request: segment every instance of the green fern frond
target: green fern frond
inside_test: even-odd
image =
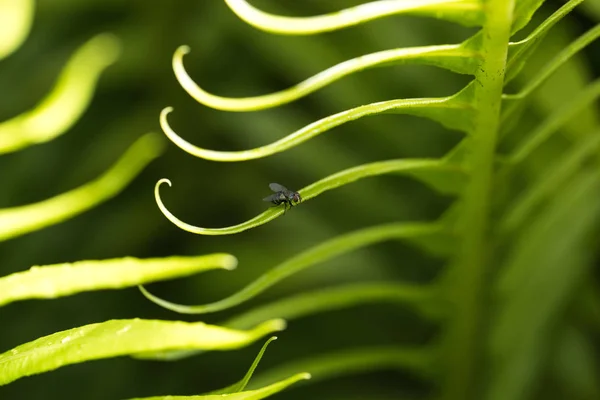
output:
[[[300,18],[273,15],[262,11],[241,0],[225,0],[231,9],[244,21],[264,31],[287,35],[307,35],[337,30],[386,16],[403,13],[437,18],[482,28],[463,43],[387,50],[345,61],[283,91],[255,97],[228,98],[211,94],[195,83],[182,64],[189,47],[179,47],[173,58],[173,69],[180,84],[197,102],[222,111],[255,111],[282,105],[308,95],[347,76],[369,68],[411,63],[436,66],[456,73],[472,75],[474,79],[454,95],[438,98],[398,99],[363,105],[322,119],[268,145],[249,150],[232,152],[208,150],[194,145],[177,134],[166,120],[172,108],[164,109],[159,119],[164,133],[174,144],[195,157],[224,162],[252,160],[288,150],[329,130],[366,116],[387,113],[404,113],[426,118],[465,135],[455,147],[441,159],[402,159],[357,166],[324,179],[299,191],[304,201],[357,179],[387,173],[404,173],[432,187],[436,191],[457,198],[438,221],[426,222],[422,226],[439,227],[453,245],[436,254],[444,257],[448,265],[433,283],[422,286],[366,284],[296,295],[252,310],[223,323],[227,326],[244,326],[275,317],[294,318],[372,301],[410,303],[426,321],[437,321],[442,328],[441,338],[422,347],[429,372],[427,379],[438,389],[437,398],[452,400],[460,399],[517,400],[532,398],[538,378],[546,372],[544,361],[554,354],[552,328],[564,320],[564,311],[589,273],[594,253],[588,244],[592,237],[597,239],[600,206],[588,203],[600,195],[600,175],[597,168],[598,128],[568,139],[568,148],[555,151],[542,145],[557,142],[564,124],[596,101],[599,95],[597,82],[592,83],[567,106],[542,117],[542,123],[530,132],[520,132],[518,139],[512,134],[524,116],[523,111],[536,100],[530,95],[547,83],[555,72],[600,36],[600,26],[595,26],[569,44],[513,95],[505,92],[508,82],[516,82],[550,31],[583,0],[569,0],[521,41],[511,42],[512,36],[526,26],[544,2],[540,0],[432,1],[380,1],[321,16]],[[268,272],[241,291],[221,301],[199,306],[182,306],[143,292],[153,301],[172,310],[185,313],[213,312],[248,301],[277,281],[312,264],[311,249]],[[160,184],[171,182],[163,178],[155,187],[155,198],[162,213],[178,227],[192,233],[207,235],[235,234],[268,222],[285,212],[281,209],[271,209],[241,224],[225,228],[202,228],[181,221],[165,207],[159,193]],[[326,368],[328,377],[370,364],[361,356],[352,362],[342,356],[300,364],[308,370]],[[329,246],[350,236],[342,236],[314,248],[322,250],[323,260],[353,250],[356,246]],[[535,169],[541,147],[553,166]],[[400,355],[396,358],[403,369],[421,370]],[[295,368],[283,367],[275,373],[292,373]],[[364,246],[375,242],[361,239],[355,244]],[[372,228],[384,236],[385,226]],[[184,351],[175,358],[196,354]],[[503,154],[501,147],[512,149]]]

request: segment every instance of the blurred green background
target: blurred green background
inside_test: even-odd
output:
[[[50,88],[71,52],[97,33],[112,32],[123,41],[122,57],[103,74],[90,108],[70,131],[53,141],[0,157],[0,208],[39,201],[83,184],[107,169],[136,138],[149,131],[160,132],[157,115],[164,106],[174,106],[170,125],[189,142],[211,149],[240,150],[270,143],[321,117],[370,102],[396,98],[445,96],[460,90],[469,79],[429,66],[402,66],[377,69],[356,74],[295,103],[270,110],[248,113],[232,113],[209,109],[193,101],[176,82],[171,67],[171,57],[178,45],[188,44],[192,51],[184,60],[189,73],[205,90],[225,96],[251,96],[281,90],[346,59],[388,48],[460,42],[474,31],[439,20],[396,16],[334,33],[304,37],[275,36],[256,30],[238,19],[222,1],[158,0],[150,1],[38,0],[32,32],[21,49],[0,63],[0,120],[5,120],[32,107]],[[218,300],[244,286],[266,270],[306,248],[343,232],[390,221],[433,220],[452,202],[411,179],[394,176],[370,178],[324,194],[264,226],[232,236],[196,236],[174,227],[157,209],[152,192],[157,179],[170,178],[174,187],[162,189],[165,205],[184,221],[204,227],[226,227],[252,218],[269,206],[260,200],[269,194],[268,182],[278,182],[295,190],[342,169],[368,162],[403,157],[436,157],[445,153],[463,137],[428,120],[398,115],[381,115],[342,126],[292,150],[265,159],[241,163],[217,163],[194,158],[168,142],[166,154],[153,163],[121,195],[71,220],[0,244],[0,276],[35,265],[126,256],[149,257],[228,252],[240,258],[235,272],[215,272],[149,286],[154,293],[188,305]],[[153,318],[195,320],[217,323],[241,311],[276,298],[310,289],[361,281],[401,281],[426,282],[434,278],[444,264],[407,245],[397,242],[376,245],[321,264],[272,288],[256,300],[227,312],[202,316],[180,316],[150,303],[135,289],[86,293],[50,301],[24,301],[0,309],[0,352],[52,332],[115,318]],[[172,364],[120,358],[86,363],[19,380],[0,389],[0,398],[73,398],[100,399],[167,394],[196,394],[230,384],[243,375],[263,341],[239,351],[208,353]],[[301,356],[366,345],[428,343],[438,332],[436,327],[422,323],[411,310],[377,304],[295,320],[268,349],[258,372]],[[382,371],[294,387],[274,398],[298,399],[399,398],[402,394],[425,395],[432,389],[413,375],[399,371]],[[318,14],[362,3],[356,0],[256,1],[251,3],[267,11],[297,16]],[[594,22],[589,15],[577,10],[558,27],[579,35]],[[600,68],[600,52],[597,44],[584,52],[598,77]],[[560,1],[548,2],[546,10],[555,10]]]

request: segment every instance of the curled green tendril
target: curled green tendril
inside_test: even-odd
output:
[[[310,185],[299,191],[304,202],[316,196],[325,191],[330,190],[363,178],[384,174],[393,173],[407,174],[419,178],[421,173],[430,171],[435,174],[440,172],[445,173],[450,177],[458,174],[462,175],[463,171],[453,165],[449,165],[440,160],[434,159],[402,159],[377,162],[359,166],[345,170],[325,178]],[[285,212],[282,207],[271,208],[251,219],[240,224],[224,228],[205,228],[191,225],[180,220],[167,209],[160,196],[160,186],[165,183],[172,187],[170,180],[163,178],[155,186],[155,199],[160,210],[170,221],[181,229],[192,233],[206,235],[222,235],[239,233],[254,227],[262,225],[274,219]],[[442,177],[434,179],[443,181],[447,179]],[[433,183],[431,179],[428,183]]]
[[[298,145],[320,134],[346,123],[363,117],[385,113],[401,113],[421,116],[436,120],[446,126],[463,130],[467,128],[463,126],[469,119],[465,114],[472,112],[471,105],[461,99],[460,95],[442,98],[400,99],[373,103],[358,107],[335,114],[314,122],[279,140],[267,145],[248,150],[231,152],[205,149],[191,144],[176,133],[170,126],[167,119],[168,114],[174,110],[171,106],[163,109],[160,115],[160,124],[163,131],[169,139],[181,149],[194,156],[212,161],[233,162],[263,158],[281,152]]]
[[[394,239],[399,240],[403,239],[418,242],[432,240],[437,236],[448,237],[441,234],[442,226],[434,223],[393,223],[395,224],[380,225],[356,231],[334,238],[309,249],[274,267],[239,291],[219,301],[202,305],[191,306],[178,304],[164,300],[150,293],[143,286],[139,287],[145,297],[160,306],[176,312],[190,314],[199,314],[215,312],[230,308],[243,303],[257,296],[279,282],[306,269],[340,255],[377,243]],[[411,296],[415,293],[406,290]],[[419,290],[414,290],[419,294]]]
[[[365,55],[342,62],[315,75],[292,87],[275,93],[259,96],[239,98],[232,98],[219,96],[209,93],[196,84],[187,72],[183,64],[183,57],[190,52],[189,46],[180,46],[174,53],[172,64],[177,80],[190,96],[200,103],[212,108],[227,111],[243,112],[260,110],[270,108],[289,103],[318,90],[342,78],[367,69],[389,65],[415,63],[432,65],[451,70],[458,73],[469,74],[474,74],[478,64],[477,53],[463,45],[438,45],[432,46],[391,49]]]

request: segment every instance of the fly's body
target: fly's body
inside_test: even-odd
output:
[[[290,208],[302,201],[302,199],[299,193],[292,191],[281,185],[276,183],[270,183],[269,186],[271,190],[275,193],[263,199],[263,201],[271,202],[277,206],[283,203],[284,205],[284,214],[289,205]]]

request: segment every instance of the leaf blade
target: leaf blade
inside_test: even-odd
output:
[[[27,271],[15,273],[4,277],[0,277],[0,306],[19,300],[30,299],[44,299],[60,297],[91,290],[124,288],[158,280],[171,279],[182,276],[187,276],[202,271],[219,268],[231,270],[237,265],[237,259],[230,254],[213,254],[204,256],[188,257],[174,257],[147,259],[138,259],[131,257],[117,259],[80,261],[73,263],[39,266],[35,266]]]
[[[156,134],[151,133],[143,136],[134,143],[125,153],[110,169],[97,179],[78,188],[46,200],[40,202],[22,206],[0,209],[0,241],[12,238],[56,224],[81,213],[114,196],[119,192],[150,162],[160,155],[163,150],[163,143]]]
[[[176,321],[145,320],[134,319],[132,320],[112,320],[101,323],[92,324],[52,334],[21,345],[0,355],[0,385],[4,385],[21,378],[53,370],[68,365],[93,360],[153,351],[176,350],[196,348],[206,350],[227,350],[245,346],[265,335],[284,328],[285,324],[283,320],[270,320],[248,331],[240,331],[202,323],[203,322],[191,323]]]

